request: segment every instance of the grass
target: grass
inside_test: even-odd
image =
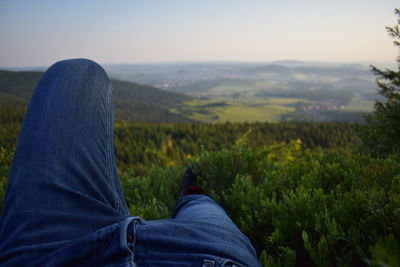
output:
[[[287,89],[288,87],[281,83],[275,81],[263,80],[255,80],[253,81],[237,81],[233,83],[223,83],[210,89],[210,92],[217,95],[223,93],[227,94],[240,93],[253,93],[259,90],[260,89],[269,89],[273,88],[278,89]]]
[[[278,105],[290,105],[296,103],[300,101],[304,102],[306,101],[305,99],[291,98],[268,98],[268,102],[269,100],[271,104]]]
[[[216,112],[219,117],[218,121],[222,122],[229,121],[233,122],[254,121],[258,121],[262,122],[263,121],[276,122],[280,120],[281,115],[285,114],[294,110],[293,108],[276,105],[252,106],[245,105],[239,104],[234,105],[230,105],[225,108],[219,108]]]
[[[221,99],[205,100],[196,100],[184,102],[185,106],[180,109],[171,109],[172,112],[187,116],[192,119],[208,123],[229,121],[234,122],[255,121],[266,122],[264,121],[273,122],[278,122],[282,115],[294,111],[293,107],[286,106],[298,102],[300,99],[288,98],[278,98],[256,99],[248,98],[250,99],[238,100],[225,100]],[[222,106],[209,106],[216,103],[226,103]]]
[[[231,93],[242,92],[251,91],[255,89],[250,86],[246,85],[231,85],[225,84],[227,85],[219,85],[210,89],[210,91],[215,92],[222,92]]]

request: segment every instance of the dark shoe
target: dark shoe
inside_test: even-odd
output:
[[[197,181],[197,177],[193,172],[191,167],[189,166],[185,171],[182,176],[179,191],[179,196],[181,196],[193,194],[204,194],[204,192],[201,188],[196,185]]]

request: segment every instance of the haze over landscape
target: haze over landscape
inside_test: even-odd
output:
[[[386,34],[385,27],[394,24],[393,11],[395,1],[294,1],[192,1],[94,1],[58,1],[40,0],[32,2],[24,2],[5,0],[0,3],[0,31],[2,38],[0,45],[0,68],[7,70],[43,71],[54,62],[68,58],[89,58],[101,64],[112,78],[152,86],[162,90],[184,95],[178,105],[169,105],[165,107],[163,103],[152,102],[152,109],[141,102],[140,90],[133,93],[122,108],[125,119],[135,120],[148,117],[136,116],[127,110],[141,110],[148,113],[162,106],[175,119],[157,118],[150,121],[175,121],[177,115],[185,120],[202,122],[311,120],[324,121],[338,120],[361,122],[363,113],[371,111],[376,97],[376,87],[369,65],[392,66],[395,61],[396,53],[390,39]],[[147,91],[157,94],[165,94],[145,87]],[[141,88],[133,84],[128,88]],[[28,87],[33,90],[34,84]]]
[[[363,62],[369,64],[375,62],[394,62],[396,53],[390,39],[386,34],[385,27],[396,23],[392,12],[398,1],[392,0],[355,0],[321,1],[313,0],[291,1],[254,0],[248,1],[233,0],[203,1],[191,0],[107,1],[76,0],[64,1],[39,0],[35,1],[24,1],[2,0],[0,4],[0,67],[47,66],[62,59],[82,57],[91,59],[102,64],[111,63],[131,63],[185,61],[243,61],[260,62],[282,60],[350,62]]]

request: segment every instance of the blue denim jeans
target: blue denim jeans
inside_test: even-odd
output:
[[[117,174],[114,157],[112,87],[104,70],[96,63],[82,58],[57,62],[45,72],[32,97],[21,128],[4,201],[4,209],[0,222],[0,266],[259,266],[254,248],[249,240],[239,230],[219,205],[206,195],[190,195],[179,198],[171,219],[150,221],[129,215]]]

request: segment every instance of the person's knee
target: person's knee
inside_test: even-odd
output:
[[[95,72],[102,74],[106,77],[107,76],[103,68],[97,63],[89,59],[81,58],[77,58],[75,59],[70,59],[59,61],[50,66],[47,72],[83,72],[81,71],[92,73],[97,73]]]
[[[77,58],[73,59],[68,59],[59,61],[53,64],[49,69],[53,68],[68,67],[68,68],[75,67],[87,66],[95,68],[101,68],[101,66],[97,63],[89,59],[83,58]]]

